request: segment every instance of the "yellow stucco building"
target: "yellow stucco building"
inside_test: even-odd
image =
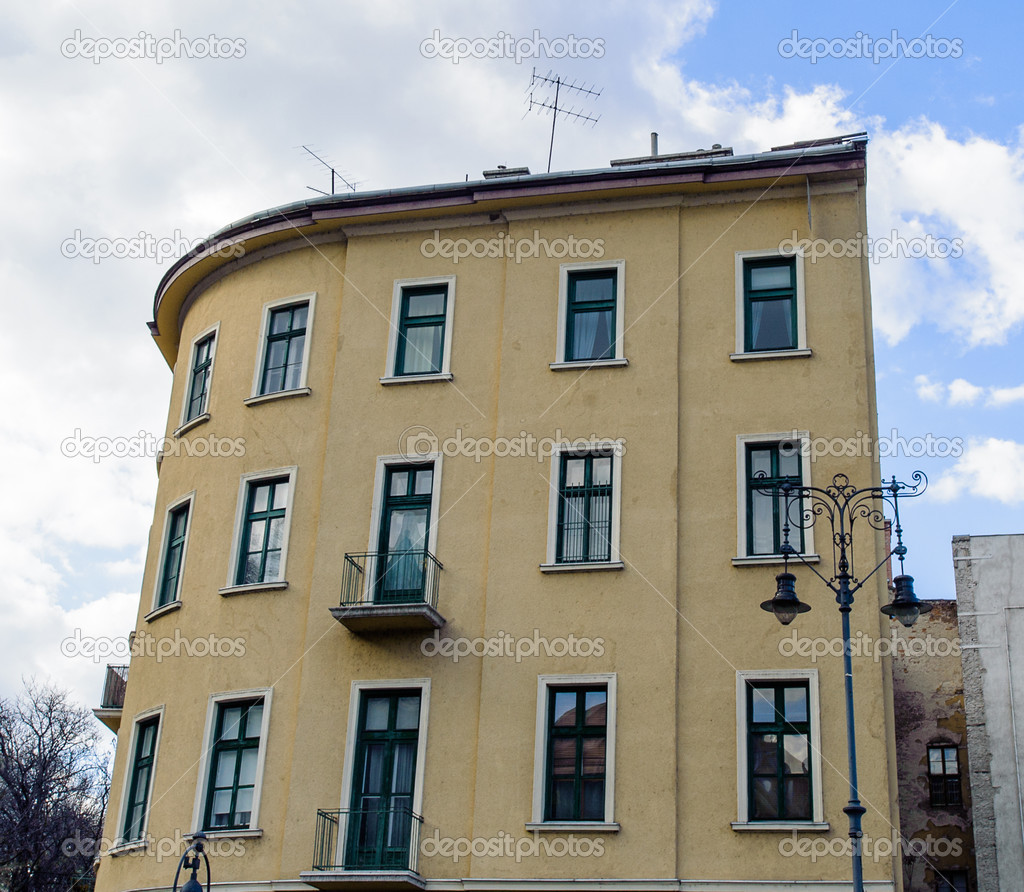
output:
[[[878,481],[878,463],[865,448],[819,457],[821,437],[865,442],[877,433],[868,262],[864,255],[866,139],[859,135],[738,156],[727,150],[614,161],[607,169],[537,175],[499,168],[479,181],[324,197],[258,213],[227,227],[173,266],[158,286],[151,332],[175,377],[132,661],[124,698],[100,714],[120,731],[97,892],[169,888],[186,835],[205,831],[215,885],[224,890],[376,889],[495,890],[755,890],[848,888],[846,750],[841,659],[812,662],[782,646],[791,632],[834,639],[840,627],[831,597],[804,567],[794,569],[815,609],[786,631],[757,605],[774,593],[781,534],[777,503],[754,487],[765,478],[825,484],[839,471],[863,485]],[[854,660],[860,775],[866,837],[889,838],[898,823],[889,667],[868,657]],[[883,577],[859,594],[853,630],[887,635]],[[898,857],[864,857],[867,889],[899,889]],[[805,533],[798,548],[830,566],[830,544]],[[885,555],[881,533],[857,544],[871,566]],[[855,249],[817,253],[809,240],[850,240]]]

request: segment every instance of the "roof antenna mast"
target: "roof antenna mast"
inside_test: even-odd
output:
[[[330,193],[325,192],[310,186],[306,187],[311,190],[325,196],[336,194],[336,180],[340,180],[350,191],[356,191],[357,182],[350,182],[346,179],[330,164],[314,152],[305,144],[300,147],[325,167],[330,170],[331,176],[331,189]]]
[[[571,107],[567,108],[558,106],[561,92],[567,92],[582,100],[592,97],[596,99],[601,95],[602,89],[595,89],[575,80],[568,82],[550,70],[547,75],[538,75],[534,66],[530,82],[527,114],[535,108],[552,111],[552,123],[547,170],[550,174],[556,123],[560,114],[583,123],[596,124],[600,117],[586,114]],[[548,94],[553,86],[554,90],[554,97],[535,98],[535,90],[545,90]]]

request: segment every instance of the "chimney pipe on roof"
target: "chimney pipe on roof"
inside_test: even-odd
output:
[[[658,132],[651,132],[650,136],[651,138],[651,157],[658,157]]]

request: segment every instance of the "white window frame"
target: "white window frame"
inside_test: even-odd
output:
[[[830,825],[825,821],[823,807],[820,708],[818,673],[816,668],[789,670],[738,670],[736,674],[737,766],[737,820],[730,825],[737,831],[791,831],[799,829],[827,831]],[[810,748],[812,791],[812,820],[749,821],[747,726],[747,683],[760,681],[807,682],[810,732]]]
[[[794,441],[800,444],[802,485],[811,485],[811,456],[809,446],[809,431],[790,430],[785,432],[737,435],[737,555],[731,562],[736,565],[783,563],[782,554],[749,555],[747,540],[747,487],[746,460],[748,447],[760,444],[776,444],[782,441]],[[814,550],[814,529],[812,524],[803,530],[804,549],[801,553],[808,562],[821,560]]]
[[[259,822],[259,813],[266,757],[273,687],[213,693],[209,696],[202,742],[203,746],[200,758],[199,780],[197,785],[192,823],[192,834],[203,831],[208,838],[231,837],[253,837],[262,835]],[[203,825],[207,790],[211,777],[217,709],[220,704],[252,699],[263,698],[263,709],[256,769],[256,777],[250,823],[248,828],[204,830]]]
[[[278,299],[264,304],[257,353],[257,362],[254,371],[251,396],[243,402],[249,405],[278,398],[307,394],[311,391],[307,385],[314,318],[316,291]],[[308,304],[307,317],[300,382],[297,388],[261,394],[260,389],[267,354],[269,325],[272,311],[304,303]]]
[[[245,473],[241,475],[236,505],[235,520],[226,585],[218,591],[223,595],[228,595],[246,592],[287,588],[287,560],[294,504],[297,473],[297,466]],[[245,524],[249,487],[262,481],[287,476],[289,483],[288,497],[285,509],[285,528],[283,537],[279,579],[256,583],[236,583],[242,536]]]
[[[358,728],[361,699],[366,693],[405,689],[420,689],[420,709],[412,809],[415,814],[422,815],[422,811],[431,684],[431,678],[413,678],[409,679],[368,680],[353,680],[350,687],[349,710],[344,756],[340,808],[349,809],[351,805],[355,752],[358,739]],[[344,812],[340,817],[338,836],[339,843],[347,838],[347,827],[348,813]]]
[[[544,572],[588,571],[597,570],[620,570],[624,568],[620,553],[622,455],[624,451],[624,442],[620,440],[601,440],[584,443],[578,442],[566,442],[554,444],[551,460],[549,487],[548,528],[545,562],[539,568]],[[556,563],[558,532],[559,487],[562,455],[579,454],[600,449],[609,449],[612,453],[612,495],[609,561],[580,563]]]
[[[431,381],[449,381],[453,379],[451,368],[451,355],[455,298],[456,275],[449,276],[410,278],[394,280],[392,307],[389,323],[389,337],[385,375],[379,379],[381,384],[387,385]],[[402,298],[405,289],[444,284],[447,288],[444,337],[442,350],[441,369],[437,372],[418,374],[399,374],[396,367],[401,318]]]
[[[625,357],[624,346],[625,259],[560,264],[559,270],[558,311],[556,345],[556,360],[550,364],[550,368],[555,370],[568,369],[584,369],[603,366],[628,366],[628,361]],[[570,273],[601,270],[614,271],[616,275],[616,291],[614,356],[608,359],[566,360],[566,345],[569,280]]]
[[[538,675],[535,748],[534,759],[534,783],[531,820],[525,826],[532,831],[616,832],[621,828],[614,818],[615,759],[616,742],[617,673],[597,673],[570,675]],[[549,697],[552,688],[569,686],[579,687],[589,685],[605,685],[607,690],[606,727],[606,751],[605,804],[603,821],[548,821],[544,820],[547,767],[547,724]]]
[[[174,432],[174,436],[178,437],[194,427],[210,419],[210,402],[219,336],[220,321],[202,331],[192,339],[188,356],[188,366],[185,378],[185,391],[183,395],[182,404],[178,429]],[[202,412],[193,419],[186,420],[193,382],[195,357],[198,344],[212,335],[213,339],[210,356],[210,366],[205,403]]]
[[[181,606],[181,591],[193,518],[196,491],[194,490],[170,504],[165,508],[159,560],[156,569],[152,600],[152,611],[144,618],[149,621],[164,613],[173,611]],[[189,506],[176,591],[173,598],[167,604],[157,605],[163,580],[163,573],[169,542],[171,516],[179,508],[186,504]]]
[[[161,705],[136,714],[133,718],[128,744],[128,754],[115,830],[116,843],[110,850],[110,854],[115,855],[135,849],[148,847],[148,828],[152,805],[152,797],[159,754],[160,742],[164,725],[164,705]],[[141,826],[141,835],[138,839],[128,840],[124,838],[124,824],[127,813],[139,724],[156,716],[158,719],[152,766],[147,793],[147,806]]]
[[[803,248],[797,247],[790,251],[775,249],[735,252],[735,279],[736,329],[735,352],[729,355],[735,361],[765,359],[805,357],[813,354],[807,345],[804,259]],[[744,269],[746,261],[767,260],[778,258],[794,258],[797,324],[796,325],[797,343],[794,348],[766,351],[745,351],[745,341],[746,306],[744,286]]]

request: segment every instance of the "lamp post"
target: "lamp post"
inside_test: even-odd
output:
[[[205,863],[206,873],[206,892],[210,892],[210,874],[209,861],[205,851],[206,835],[200,830],[192,838],[191,842],[181,857],[175,875],[172,892],[178,892],[178,880],[183,867],[187,870],[191,870],[191,875],[182,888],[182,892],[203,892],[203,888],[197,878],[197,872],[200,865],[200,855]]]
[[[783,572],[776,576],[777,590],[773,598],[762,603],[761,608],[774,614],[784,626],[811,608],[797,597],[795,587],[796,578],[788,569],[789,560],[794,557],[810,568],[835,594],[842,620],[845,695],[850,798],[844,810],[849,819],[849,834],[852,845],[854,892],[863,892],[861,849],[862,832],[861,819],[866,810],[860,803],[858,790],[849,616],[856,592],[894,555],[900,560],[900,574],[894,578],[895,597],[880,611],[910,628],[922,612],[931,611],[932,605],[919,601],[913,592],[913,579],[903,571],[903,561],[907,551],[902,541],[898,502],[900,496],[911,497],[923,494],[928,480],[922,472],[914,472],[913,486],[893,480],[881,486],[856,489],[845,474],[834,475],[831,485],[822,488],[784,483],[765,488],[775,499],[782,498],[783,543],[780,550],[784,558]],[[875,530],[884,530],[885,520],[883,512],[886,505],[892,508],[897,545],[861,580],[854,573],[854,548],[853,531],[855,520],[862,519]],[[833,574],[827,579],[789,543],[791,523],[801,530],[810,529],[821,516],[827,518],[832,532]],[[795,517],[790,513],[795,504],[798,508]]]

